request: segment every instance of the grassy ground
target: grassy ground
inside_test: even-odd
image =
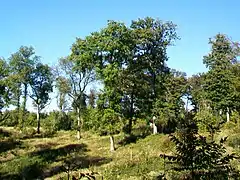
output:
[[[80,141],[76,140],[76,133],[72,131],[61,131],[52,136],[45,135],[44,137],[40,136],[32,135],[31,130],[21,133],[17,129],[1,127],[0,130],[0,179],[35,179],[40,176],[43,179],[67,179],[67,174],[79,176],[79,173],[88,173],[90,174],[94,172],[98,173],[97,179],[110,179],[114,180],[121,179],[132,180],[153,179],[163,171],[163,160],[159,158],[159,154],[164,153],[170,154],[174,148],[173,144],[169,139],[167,135],[160,134],[147,136],[146,138],[139,139],[136,143],[132,143],[124,146],[117,144],[123,137],[122,135],[115,135],[116,148],[115,152],[109,152],[109,136],[100,136],[87,132],[83,133]],[[224,136],[229,136],[229,140],[227,143],[228,152],[235,152],[240,155],[240,140],[239,131],[235,131],[228,127],[216,136],[218,140]],[[240,169],[240,163],[234,160],[234,165]]]
[[[82,138],[80,141],[76,140],[74,132],[61,131],[51,137],[45,137],[45,138],[36,136],[28,137],[21,135],[18,131],[11,128],[1,128],[0,136],[1,140],[0,151],[0,179],[34,179],[40,176],[45,179],[67,179],[67,172],[69,171],[73,174],[98,172],[97,178],[105,177],[103,179],[151,179],[160,173],[163,168],[163,161],[159,158],[159,154],[163,152],[169,152],[173,148],[173,144],[169,140],[167,136],[159,134],[160,135],[151,135],[134,143],[123,146],[117,145],[117,149],[114,153],[109,151],[109,137],[105,136],[101,137],[88,132],[82,134]],[[120,135],[115,136],[115,141],[117,142],[123,137]]]

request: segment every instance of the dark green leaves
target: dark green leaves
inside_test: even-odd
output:
[[[49,98],[49,93],[53,91],[53,85],[52,87],[53,80],[53,76],[50,67],[41,63],[37,63],[35,68],[31,74],[30,79],[30,85],[32,89],[32,93],[30,96],[33,100],[36,105],[40,106],[40,109],[43,109],[48,101],[49,101],[50,97]]]

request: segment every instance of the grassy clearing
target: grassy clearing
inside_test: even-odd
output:
[[[94,134],[87,132],[83,133],[81,141],[77,141],[75,137],[75,133],[70,131],[61,131],[51,137],[40,137],[34,136],[26,138],[12,128],[1,128],[1,146],[0,151],[1,155],[0,162],[0,175],[1,179],[19,179],[24,178],[29,179],[33,179],[40,176],[45,179],[55,179],[66,178],[68,168],[73,173],[91,171],[97,172],[106,179],[140,179],[153,177],[162,170],[162,161],[159,157],[159,154],[163,152],[170,152],[173,146],[166,135],[152,135],[138,141],[129,145],[121,146],[116,143],[117,149],[116,151],[111,153],[109,150],[109,137],[107,136],[100,137]],[[121,135],[115,135],[115,141],[117,142],[121,140],[123,136]]]
[[[114,152],[109,152],[109,136],[100,136],[86,132],[82,134],[82,139],[78,142],[75,137],[75,132],[71,131],[61,131],[53,136],[49,137],[30,136],[28,137],[24,136],[15,129],[11,128],[1,128],[0,135],[1,142],[0,153],[0,179],[33,179],[40,177],[43,179],[67,179],[67,173],[68,169],[72,174],[77,174],[80,172],[99,172],[98,179],[104,178],[105,179],[127,179],[131,180],[138,179],[154,179],[157,175],[163,171],[163,160],[159,156],[160,153],[171,153],[174,148],[173,144],[169,139],[167,135],[157,134],[159,135],[151,135],[139,140],[135,143],[132,143],[124,146],[117,144],[123,137],[122,135],[116,135],[115,138],[117,150]],[[229,150],[239,152],[237,149],[234,149],[229,146]],[[221,136],[225,135],[228,131],[224,131]],[[237,167],[239,162],[234,162]]]

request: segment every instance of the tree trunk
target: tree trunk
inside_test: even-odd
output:
[[[113,135],[110,135],[110,151],[112,151],[110,152],[115,151],[114,139]]]
[[[226,114],[227,118],[227,122],[231,121],[230,120],[229,108],[227,106],[227,110]]]
[[[80,135],[81,121],[80,108],[77,108],[77,115],[78,113],[77,120],[77,125],[78,123],[77,132],[77,137],[78,141],[81,137]]]
[[[20,114],[20,105],[21,91],[21,85],[22,84],[18,83],[17,91],[16,96],[17,94],[17,120],[19,124],[20,127],[22,127],[22,124]]]
[[[157,127],[154,121],[153,120],[153,125],[152,123],[153,129],[153,134],[157,134],[158,133],[157,128]]]
[[[131,134],[132,128],[133,114],[134,113],[133,106],[133,90],[131,94],[130,110],[130,115],[128,127],[128,134]]]
[[[37,133],[40,134],[40,109],[38,104],[37,107]]]
[[[28,84],[24,83],[24,91],[23,98],[22,113],[21,119],[22,123],[22,128],[23,128],[26,115],[26,109],[27,95],[27,85]]]
[[[222,115],[222,110],[220,108],[219,115]]]

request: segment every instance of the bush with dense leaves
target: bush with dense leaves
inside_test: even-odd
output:
[[[178,172],[182,172],[180,179],[213,179],[226,180],[224,179],[239,177],[239,172],[235,168],[231,166],[230,162],[237,157],[233,154],[227,154],[224,144],[227,138],[222,138],[218,144],[214,141],[208,141],[207,138],[198,134],[198,128],[194,122],[190,121],[184,123],[179,131],[174,135],[170,135],[170,139],[175,143],[176,149],[176,155],[171,155],[161,154],[160,156],[166,160],[170,161],[175,165],[169,168]]]

